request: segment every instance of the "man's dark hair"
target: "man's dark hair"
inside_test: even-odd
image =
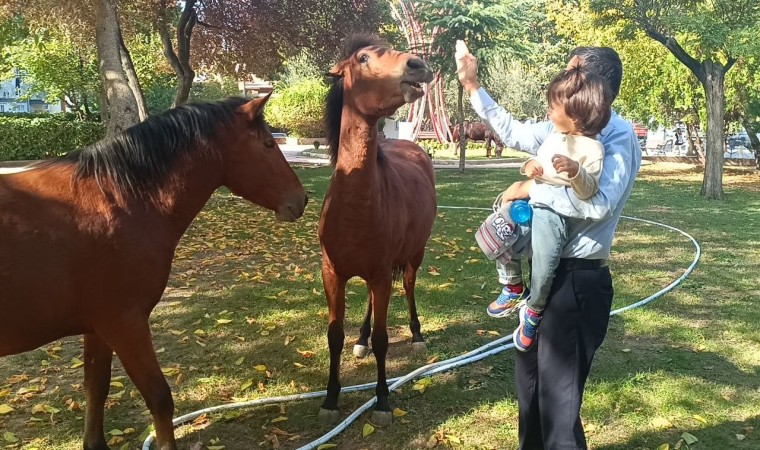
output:
[[[622,63],[617,53],[614,49],[607,47],[576,47],[570,54],[570,58],[577,56],[580,60],[580,66],[584,69],[594,73],[602,77],[609,83],[615,98],[619,94],[623,71]]]
[[[585,136],[594,137],[602,131],[609,121],[611,116],[611,106],[614,96],[608,82],[604,78],[589,70],[576,66],[557,75],[548,86],[547,99],[550,107],[559,107],[564,108],[565,113],[575,124],[578,130]]]

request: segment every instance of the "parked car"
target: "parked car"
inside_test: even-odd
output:
[[[286,143],[287,135],[286,133],[277,132],[273,132],[272,135],[275,140],[276,144],[284,144]]]

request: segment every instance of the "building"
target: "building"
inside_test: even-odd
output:
[[[39,112],[58,113],[65,109],[62,101],[55,104],[50,104],[45,101],[45,93],[39,93],[33,94],[27,98],[26,95],[29,91],[29,86],[23,82],[24,71],[16,69],[16,75],[9,79],[0,81],[0,113],[30,113]]]

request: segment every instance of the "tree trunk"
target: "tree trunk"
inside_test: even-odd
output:
[[[122,63],[128,82],[130,88],[135,98],[137,104],[139,120],[142,121],[148,118],[148,112],[143,93],[133,63],[130,52],[129,51],[124,43],[121,31],[119,26],[120,50],[120,55]]]
[[[722,199],[724,195],[722,183],[723,169],[724,137],[723,128],[725,108],[725,74],[724,67],[708,60],[704,62],[706,78],[703,84],[706,96],[707,116],[707,145],[705,169],[701,194],[704,198],[713,199]]]
[[[756,169],[760,170],[760,139],[757,135],[757,131],[747,119],[746,117],[742,119],[742,124],[746,131],[750,142],[750,146],[755,156],[756,164]]]
[[[172,106],[175,107],[185,103],[189,97],[195,75],[190,63],[190,48],[193,29],[197,22],[197,13],[195,9],[196,0],[189,0],[184,2],[184,7],[177,28],[177,52],[175,52],[168,25],[172,21],[168,15],[166,0],[161,0],[162,13],[158,23],[158,29],[161,37],[165,55],[177,77],[177,91]],[[175,8],[174,3],[170,8]]]
[[[457,110],[459,133],[459,171],[463,173],[465,170],[466,136],[464,125],[463,98],[463,86],[460,84],[458,88]]]
[[[687,152],[686,156],[697,156],[695,145],[696,146],[695,138],[697,141],[699,138],[695,125],[690,123],[686,123],[687,135],[687,141],[688,139],[687,148]]]
[[[112,136],[139,122],[139,111],[137,102],[130,86],[121,61],[121,39],[117,6],[119,0],[98,0],[94,1],[95,9],[95,19],[97,52],[99,63],[99,69],[102,85],[102,98],[104,102],[101,106],[101,110],[107,121],[106,136]]]

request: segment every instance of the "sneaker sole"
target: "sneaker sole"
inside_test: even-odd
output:
[[[518,312],[524,303],[524,300],[520,300],[514,307],[498,313],[493,313],[487,309],[487,313],[490,317],[497,318],[503,318],[515,314],[515,312]]]

